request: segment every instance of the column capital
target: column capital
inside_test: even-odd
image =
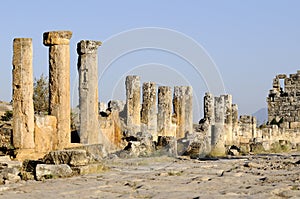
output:
[[[103,45],[102,44],[100,41],[86,40],[80,40],[82,41],[78,42],[77,47],[77,52],[79,55],[84,54],[96,54],[99,46]]]
[[[16,43],[22,42],[22,44],[27,45],[25,44],[30,44],[31,46],[32,42],[32,38],[14,38],[13,42]]]
[[[72,36],[72,32],[70,31],[52,31],[50,32],[45,32],[43,35],[43,42],[45,46],[58,45],[69,45],[70,40]]]

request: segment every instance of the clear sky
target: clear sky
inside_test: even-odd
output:
[[[250,114],[266,106],[266,97],[272,85],[272,80],[277,73],[296,73],[300,68],[300,1],[294,0],[226,0],[211,0],[203,1],[199,0],[181,1],[176,0],[164,1],[159,0],[145,1],[136,0],[122,1],[111,0],[106,2],[97,0],[74,1],[62,0],[40,1],[33,0],[21,1],[12,0],[1,2],[0,13],[1,20],[0,41],[0,101],[11,101],[12,40],[16,37],[33,37],[34,53],[34,77],[39,77],[41,73],[48,75],[48,49],[42,43],[42,36],[43,32],[54,30],[70,30],[74,32],[70,43],[71,51],[71,84],[73,96],[73,105],[77,103],[76,95],[77,68],[77,62],[76,43],[83,39],[88,39],[104,41],[103,48],[106,41],[114,35],[133,29],[147,27],[159,27],[177,31],[196,41],[208,53],[218,69],[225,85],[226,92],[233,95],[233,101],[238,104],[240,114]],[[114,79],[121,79],[120,89],[124,88],[123,82],[124,74],[131,74],[132,70],[129,66],[137,68],[134,73],[138,74],[142,70],[146,73],[154,73],[159,84],[164,84],[165,79],[172,82],[178,74],[185,77],[177,83],[192,82],[199,85],[196,92],[202,94],[196,99],[201,106],[203,95],[206,91],[204,81],[193,76],[193,70],[184,74],[179,68],[190,68],[179,58],[167,52],[149,49],[142,51],[130,53],[117,61],[110,74],[118,76]],[[100,83],[99,93],[101,101],[107,101],[111,92],[110,79],[107,75],[105,81]],[[160,71],[155,75],[156,68],[167,68],[169,72]],[[122,65],[127,69],[120,73]],[[172,76],[172,71],[178,71]],[[102,57],[98,57],[101,63]],[[172,78],[168,79],[169,74]]]

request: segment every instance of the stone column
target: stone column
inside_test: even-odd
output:
[[[193,90],[191,86],[187,86],[185,92],[185,133],[192,134],[193,132]]]
[[[142,130],[148,132],[153,136],[153,140],[157,142],[157,112],[156,93],[156,84],[153,82],[147,82],[143,84],[143,101],[142,105],[141,118]]]
[[[238,116],[238,105],[236,104],[232,104],[232,124],[233,140],[233,144],[238,144],[238,132],[239,130],[238,119],[239,121]]]
[[[211,155],[214,156],[224,156],[226,151],[225,146],[225,134],[224,130],[225,114],[225,109],[224,96],[219,96],[221,97],[216,97],[214,98],[215,104],[215,123],[216,124],[212,125],[211,134],[211,148],[212,146]]]
[[[171,127],[172,119],[172,97],[171,88],[167,86],[160,86],[158,89],[158,111],[157,120],[158,136],[176,136],[174,135],[173,135]]]
[[[233,138],[232,127],[232,96],[230,95],[224,95],[224,99],[225,117],[225,141],[226,145],[232,145]]]
[[[13,143],[14,147],[21,149],[35,149],[34,138],[34,117],[33,94],[33,78],[32,59],[33,55],[32,40],[31,38],[16,38],[13,42],[13,62],[12,60],[13,68],[13,131]]]
[[[214,108],[214,96],[210,93],[205,93],[204,100],[204,118],[209,121],[209,124],[213,124],[215,123]]]
[[[49,106],[49,111],[51,115],[56,116],[57,120],[57,149],[62,149],[68,146],[70,142],[70,51],[69,42],[72,35],[72,31],[54,31],[52,32],[45,32],[43,35],[43,42],[45,46],[49,46]]]
[[[100,135],[98,117],[98,55],[98,48],[101,44],[101,42],[97,41],[82,40],[77,44],[78,62],[79,84],[79,97],[80,119],[80,143],[85,144],[99,144],[102,140]]]
[[[173,105],[174,115],[176,119],[176,137],[177,139],[184,138],[185,136],[185,93],[186,87],[182,86],[175,86],[174,88],[173,101]]]
[[[127,76],[126,79],[126,123],[127,127],[130,132],[131,133],[135,134],[140,131],[140,114],[141,110],[140,97],[140,77],[138,76]]]

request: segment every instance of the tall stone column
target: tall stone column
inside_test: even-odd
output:
[[[174,113],[176,120],[176,137],[177,139],[184,138],[185,136],[185,124],[186,126],[185,119],[185,101],[186,87],[182,86],[175,86],[174,88],[173,101],[173,105]]]
[[[232,125],[232,96],[230,95],[224,95],[224,99],[225,115],[225,130],[226,134],[225,135],[226,145],[232,145],[233,140]]]
[[[78,62],[79,84],[79,97],[80,119],[80,142],[83,144],[96,144],[102,141],[99,129],[98,114],[98,53],[97,55],[98,49],[102,42],[96,41],[82,40],[77,44]]]
[[[158,89],[158,111],[157,120],[158,136],[174,136],[176,135],[171,135],[172,133],[171,125],[172,123],[172,97],[171,88],[167,86],[160,86]]]
[[[238,114],[238,105],[236,104],[232,104],[232,127],[233,137],[232,135],[233,140],[233,144],[238,144],[238,134],[239,128],[238,121],[239,123]]]
[[[13,118],[13,143],[14,147],[21,149],[35,149],[34,138],[34,117],[33,94],[33,78],[32,59],[33,55],[32,40],[31,38],[16,38],[13,42],[13,62],[12,60],[13,68]]]
[[[129,131],[134,134],[140,131],[140,114],[141,110],[140,97],[140,77],[138,76],[127,76],[126,79],[126,114],[126,124]]]
[[[187,86],[185,90],[185,129],[185,133],[190,134],[194,133],[193,132],[193,90],[191,86]]]
[[[157,112],[156,93],[156,84],[153,82],[147,82],[143,84],[143,99],[141,115],[141,120],[142,130],[148,132],[153,136],[153,140],[157,142]]]
[[[226,151],[225,146],[225,133],[224,129],[225,115],[225,105],[224,100],[225,102],[224,96],[219,96],[221,97],[216,97],[214,98],[215,104],[215,124],[212,125],[211,134],[211,155],[214,156],[224,156]]]
[[[214,96],[210,93],[205,93],[204,100],[204,118],[209,121],[209,124],[214,124],[215,122],[214,100]]]
[[[43,35],[43,42],[45,46],[49,46],[49,106],[49,111],[51,115],[56,116],[57,120],[57,140],[54,142],[57,142],[57,149],[62,149],[68,146],[70,142],[70,50],[69,43],[72,36],[72,31],[54,31],[52,32],[45,32]]]

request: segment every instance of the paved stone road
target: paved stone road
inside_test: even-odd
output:
[[[24,199],[39,198],[108,198],[215,198],[300,198],[300,154],[295,155],[264,156],[242,157],[244,159],[225,159],[214,161],[207,161],[191,160],[183,158],[178,159],[163,157],[132,159],[116,159],[105,162],[111,169],[103,173],[81,176],[65,179],[59,179],[47,180],[43,182],[37,182],[31,181],[8,185],[4,185],[0,186],[0,198],[20,198]]]

